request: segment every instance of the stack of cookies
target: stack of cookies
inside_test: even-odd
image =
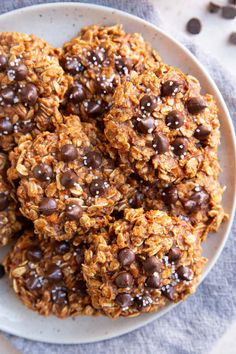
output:
[[[127,33],[119,26],[103,27],[95,25],[82,29],[77,37],[64,44],[62,49],[53,48],[46,42],[31,35],[15,33],[0,33],[0,245],[14,243],[3,264],[14,291],[25,305],[43,315],[55,315],[61,318],[80,315],[104,315],[114,318],[122,316],[129,317],[157,310],[169,302],[177,302],[194,292],[206,260],[202,255],[201,245],[210,231],[217,231],[225,216],[221,203],[223,190],[218,181],[220,169],[217,154],[220,138],[217,108],[213,97],[208,94],[202,95],[198,80],[164,63],[159,56],[144,40],[140,34]]]

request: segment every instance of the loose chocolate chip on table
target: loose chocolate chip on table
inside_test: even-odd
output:
[[[145,134],[151,133],[155,127],[154,120],[152,117],[142,118],[139,117],[137,120],[136,124],[136,128],[138,131],[139,132]]]
[[[203,125],[199,125],[196,129],[194,133],[194,137],[199,140],[202,141],[206,140],[210,134],[211,133],[211,129],[208,127]]]
[[[236,32],[235,32],[231,33],[231,34],[229,38],[229,42],[234,45],[236,45]]]
[[[144,95],[141,99],[140,102],[140,106],[141,110],[145,111],[150,113],[153,112],[157,105],[157,100],[155,96],[148,95]]]
[[[61,159],[65,162],[67,162],[75,160],[78,156],[78,152],[76,147],[72,144],[67,144],[63,146],[62,145],[61,152]]]
[[[84,165],[91,168],[96,169],[100,167],[102,163],[102,156],[99,152],[93,151],[89,152],[84,156]]]
[[[180,83],[177,81],[171,80],[169,80],[162,84],[161,93],[161,95],[165,97],[166,96],[174,96],[178,93],[180,89],[179,90]]]
[[[83,211],[82,207],[77,204],[73,203],[66,205],[66,216],[68,220],[72,221],[79,220],[81,217],[83,213]]]
[[[117,295],[115,300],[118,305],[123,308],[129,307],[130,306],[132,302],[132,298],[130,294],[126,293],[121,293]]]
[[[72,102],[77,103],[79,103],[83,101],[86,97],[86,95],[84,87],[80,84],[78,84],[78,85],[71,88],[69,92],[69,98]]]
[[[43,254],[41,249],[37,246],[32,246],[32,247],[28,249],[26,253],[26,257],[28,260],[34,262],[32,263],[36,263],[39,262],[42,258]]]
[[[178,198],[178,191],[176,187],[172,186],[171,187],[167,187],[162,193],[162,198],[165,203],[165,204],[169,205],[174,204],[177,202]]]
[[[57,209],[57,205],[56,201],[52,198],[50,198],[44,197],[41,201],[39,205],[39,210],[43,215],[48,216],[54,213]]]
[[[0,266],[0,278],[2,278],[5,274],[5,269],[3,265],[1,263]]]
[[[155,136],[154,134],[152,145],[154,149],[158,154],[162,154],[168,151],[169,149],[169,141],[167,137],[161,133],[155,133]]]
[[[202,97],[193,97],[189,99],[188,99],[186,103],[187,108],[189,112],[189,113],[194,114],[198,114],[204,110],[207,106],[206,102],[205,101]]]
[[[234,19],[236,16],[236,7],[234,6],[229,5],[227,6],[223,6],[222,9],[222,17],[226,19]]]
[[[177,137],[172,144],[174,154],[178,156],[182,156],[187,150],[187,146],[188,146],[186,139],[181,137]]]
[[[190,19],[187,23],[186,28],[188,32],[195,35],[200,33],[202,28],[202,26],[200,20],[196,18],[194,18]]]
[[[212,2],[210,2],[208,6],[208,11],[211,13],[215,13],[219,12],[219,11],[221,8],[221,6]]]
[[[49,165],[45,163],[41,163],[37,165],[33,168],[33,174],[36,179],[43,182],[50,182],[53,176],[53,171],[50,165]]]
[[[14,72],[15,80],[19,81],[23,80],[27,77],[28,71],[27,67],[22,63],[20,63],[17,65],[9,68],[9,71],[13,70]]]
[[[133,278],[131,274],[127,272],[123,272],[119,274],[118,274],[117,278],[116,276],[115,282],[117,286],[117,287],[121,288],[125,288],[130,287],[133,283]]]
[[[74,187],[76,183],[78,178],[76,174],[72,171],[71,170],[64,172],[61,177],[60,180],[61,184],[66,188],[70,188]]]
[[[166,117],[165,122],[167,126],[171,129],[177,129],[181,127],[184,123],[184,117],[182,113],[179,111],[175,110],[168,113],[168,115]]]
[[[16,98],[14,89],[6,87],[7,88],[2,89],[0,93],[0,96],[5,104],[10,105],[10,104],[14,104],[15,98]]]
[[[58,281],[62,279],[63,277],[63,273],[60,267],[55,264],[52,264],[48,267],[47,272],[47,277],[49,281]]]
[[[176,272],[178,276],[181,280],[184,280],[189,281],[193,279],[193,275],[194,275],[192,270],[189,268],[185,266],[180,266],[177,270]]]
[[[68,296],[67,292],[65,288],[58,287],[54,287],[51,291],[51,298],[54,303],[60,306],[66,305],[68,302]]]
[[[83,72],[85,68],[84,67],[80,61],[80,59],[75,57],[67,57],[66,59],[62,61],[62,65],[65,71],[72,75],[75,75],[81,72]]]
[[[164,288],[166,289],[162,289],[162,292],[163,296],[164,296],[171,301],[175,300],[174,299],[175,290],[174,287],[170,286],[166,287]]]
[[[87,104],[86,110],[88,115],[92,117],[97,117],[103,114],[104,113],[106,108],[105,107],[104,103],[101,101],[89,101]]]
[[[27,84],[19,90],[19,95],[22,102],[31,106],[32,106],[37,102],[38,96],[37,89],[35,85],[31,83],[29,83]]]
[[[135,255],[133,251],[127,248],[125,248],[121,250],[118,255],[118,259],[122,266],[126,266],[129,265],[134,262],[135,258]]]
[[[151,275],[157,272],[160,272],[162,267],[162,262],[155,256],[151,256],[145,260],[143,264],[144,270],[145,270],[147,274]]]
[[[181,257],[181,250],[177,247],[172,247],[169,251],[167,255],[168,255],[168,258],[170,262],[174,262],[178,261]]]
[[[159,274],[157,272],[157,274],[149,276],[146,281],[146,286],[150,288],[157,289],[159,288],[161,283]]]
[[[62,255],[66,253],[70,250],[70,243],[66,241],[58,241],[56,242],[55,243],[54,249],[56,253],[57,254]]]
[[[123,59],[119,59],[115,60],[115,67],[117,71],[120,75],[128,75],[129,71],[132,69],[133,65],[132,61],[125,58]]]
[[[88,53],[87,59],[92,63],[92,64],[97,65],[101,64],[105,59],[105,56],[103,51],[99,50],[93,51],[93,50],[89,52]]]
[[[9,118],[3,118],[2,120],[1,118],[0,125],[0,133],[4,135],[8,135],[13,133],[14,129],[14,127]]]
[[[136,194],[132,197],[128,199],[129,206],[132,208],[138,208],[142,207],[144,200],[144,194],[140,192],[136,192]]]
[[[29,291],[36,290],[42,288],[43,284],[41,278],[40,278],[35,275],[31,275],[27,278],[26,279],[26,286]]]
[[[105,192],[106,187],[105,185],[105,181],[103,179],[99,178],[97,178],[92,181],[89,187],[90,192],[92,196],[102,196]]]
[[[0,211],[2,211],[6,209],[8,207],[9,203],[9,199],[8,195],[4,193],[0,193]]]
[[[6,56],[2,55],[0,55],[0,72],[4,71],[6,69],[7,65],[7,60]]]

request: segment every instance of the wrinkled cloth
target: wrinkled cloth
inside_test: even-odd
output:
[[[236,219],[234,221],[230,236],[218,261],[214,268],[198,288],[196,296],[189,297],[187,301],[180,304],[167,314],[142,328],[128,334],[110,340],[92,344],[70,345],[54,345],[34,342],[10,335],[6,335],[16,347],[24,354],[75,354],[88,354],[92,353],[99,354],[109,353],[118,354],[150,354],[208,354],[213,346],[225,332],[228,327],[236,317],[236,242]],[[235,81],[229,73],[213,58],[209,55],[205,55],[202,49],[192,44],[188,37],[180,36],[178,38],[199,60],[205,67],[215,81],[224,98],[236,128],[236,88]],[[141,17],[159,26],[166,27],[161,22],[157,12],[158,3],[153,8],[153,2],[146,0],[100,0],[94,0],[92,3],[114,7]],[[0,14],[17,8],[40,3],[55,2],[57,1],[33,0],[0,0]]]

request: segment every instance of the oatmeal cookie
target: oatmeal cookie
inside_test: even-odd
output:
[[[72,238],[75,233],[83,233],[91,228],[99,229],[110,221],[114,205],[121,197],[119,189],[124,182],[124,177],[119,168],[115,168],[112,160],[108,158],[102,150],[102,146],[96,138],[96,131],[94,125],[80,122],[77,116],[65,117],[65,123],[61,125],[55,133],[45,132],[39,135],[32,141],[24,141],[9,154],[12,165],[8,172],[9,180],[20,178],[19,186],[17,192],[23,215],[34,222],[36,233],[54,238],[59,240]]]
[[[7,257],[5,261],[5,268],[8,274],[15,292],[23,303],[29,308],[44,316],[53,315],[62,318],[84,314],[85,315],[94,315],[96,311],[92,308],[90,298],[87,292],[86,284],[81,271],[81,265],[83,261],[83,255],[86,245],[82,243],[75,245],[68,241],[40,240],[34,235],[33,231],[25,231]]]
[[[0,247],[5,245],[9,243],[12,238],[20,231],[21,227],[21,223],[15,193],[15,191],[12,186],[8,183],[6,173],[8,166],[9,161],[5,153],[0,152]]]
[[[199,82],[194,78],[162,63],[155,72],[146,72],[140,75],[133,71],[130,78],[118,86],[113,97],[113,105],[104,118],[105,124],[105,133],[106,137],[113,147],[117,149],[123,165],[128,169],[139,174],[142,178],[151,182],[157,182],[161,186],[178,182],[185,178],[193,178],[201,168],[207,157],[211,165],[217,162],[217,149],[220,137],[219,128],[219,122],[217,114],[217,108],[213,97],[209,95],[201,96]]]
[[[64,110],[70,113],[77,114],[85,121],[90,121],[95,119],[98,123],[99,127],[103,126],[102,118],[104,114],[110,107],[112,96],[116,87],[120,84],[121,78],[128,77],[132,69],[141,72],[146,68],[154,64],[158,66],[160,58],[149,46],[144,40],[140,34],[136,33],[131,34],[124,31],[120,25],[110,26],[101,26],[93,25],[82,29],[77,37],[64,44],[61,63],[66,73],[70,74],[73,78],[73,83],[69,88],[64,105]],[[148,57],[149,61],[145,61]]]
[[[143,209],[126,209],[124,219],[117,221],[111,225],[109,230],[96,235],[91,233],[88,237],[89,248],[85,250],[84,263],[82,267],[84,276],[93,306],[109,317],[130,316],[136,316],[142,313],[155,311],[168,301],[177,302],[194,292],[200,277],[202,268],[206,260],[201,257],[201,246],[200,239],[194,234],[194,230],[190,224],[178,218],[169,216],[163,211],[149,211],[144,214]]]
[[[21,136],[28,134],[36,135],[39,131],[50,130],[53,128],[53,120],[52,113],[54,108],[58,108],[70,81],[66,76],[58,61],[57,55],[58,50],[54,49],[46,42],[31,35],[16,33],[18,32],[2,32],[0,35],[0,147],[6,151],[11,150],[15,145]]]

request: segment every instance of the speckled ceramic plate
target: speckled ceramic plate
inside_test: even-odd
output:
[[[52,4],[30,7],[11,12],[0,16],[0,31],[14,31],[32,33],[48,41],[55,46],[59,46],[77,34],[81,27],[97,23],[107,25],[121,23],[128,32],[140,32],[144,37],[161,55],[166,62],[194,75],[199,79],[204,90],[213,94],[218,102],[221,124],[222,141],[220,149],[221,166],[225,169],[221,176],[221,183],[227,186],[223,203],[226,211],[230,213],[231,217],[229,221],[223,224],[218,233],[208,237],[204,245],[204,255],[210,259],[204,270],[203,278],[207,275],[219,256],[227,239],[232,221],[235,201],[235,146],[233,128],[227,108],[220,93],[212,80],[203,68],[187,49],[156,27],[138,18],[122,12],[108,8],[88,4],[70,3],[56,3]],[[173,305],[167,306],[156,313],[135,318],[112,320],[103,317],[97,318],[82,318],[60,320],[53,317],[43,318],[23,306],[13,293],[6,279],[0,281],[0,329],[27,338],[46,342],[61,343],[79,343],[92,342],[111,338],[134,330],[160,317],[172,309]],[[0,261],[6,251],[0,250]]]

